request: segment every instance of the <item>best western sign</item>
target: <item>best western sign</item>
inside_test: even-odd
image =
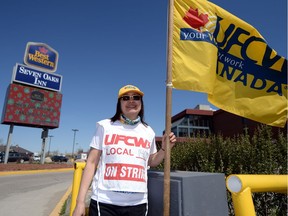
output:
[[[26,67],[28,66],[22,65],[17,63],[15,67],[14,68],[12,79],[13,82],[16,82],[37,87],[55,91],[61,91],[62,80],[62,76],[52,73],[48,73],[36,70],[32,68]]]
[[[55,72],[57,68],[58,58],[58,52],[49,46],[43,43],[28,42],[26,46],[26,49],[24,57],[24,63],[29,66],[35,67],[46,72]]]

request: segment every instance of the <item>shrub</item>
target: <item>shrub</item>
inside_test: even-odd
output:
[[[238,135],[232,138],[225,138],[220,134],[210,136],[204,139],[192,139],[184,143],[177,143],[173,150],[171,152],[171,170],[177,170],[203,172],[207,172],[224,173],[226,177],[232,174],[287,174],[287,137],[280,133],[276,139],[272,139],[272,129],[270,126],[260,125],[257,129],[252,137],[246,134]],[[260,216],[281,215],[286,215],[287,209],[287,196],[282,194],[269,192],[265,193],[254,193],[253,198],[256,214]],[[230,193],[227,190],[228,203],[230,215],[234,215]],[[163,169],[163,163],[157,168]]]

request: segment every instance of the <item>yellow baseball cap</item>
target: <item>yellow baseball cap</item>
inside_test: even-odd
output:
[[[132,85],[127,85],[121,88],[120,89],[118,94],[118,98],[119,98],[128,92],[133,92],[137,93],[142,96],[145,94],[137,87]]]

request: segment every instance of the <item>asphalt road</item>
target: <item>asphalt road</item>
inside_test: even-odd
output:
[[[49,216],[55,207],[67,190],[71,185],[73,180],[73,171],[66,171],[62,172],[52,172],[44,173],[24,174],[18,175],[0,176],[0,215],[6,216]]]

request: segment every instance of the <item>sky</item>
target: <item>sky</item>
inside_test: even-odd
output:
[[[144,92],[145,120],[155,130],[156,136],[160,136],[165,128],[166,88],[167,16],[167,10],[168,0],[156,0],[137,1],[133,0],[113,1],[86,0],[82,1],[74,0],[65,1],[53,0],[48,1],[32,0],[10,0],[0,2],[0,71],[1,75],[0,94],[1,111],[5,102],[5,96],[7,88],[11,82],[12,70],[16,63],[22,64],[27,42],[38,42],[47,44],[59,53],[59,61],[56,73],[63,76],[61,93],[63,94],[59,128],[49,130],[49,135],[54,137],[46,139],[46,151],[57,151],[63,154],[71,154],[75,142],[74,150],[83,149],[87,151],[96,126],[96,122],[103,119],[112,117],[116,110],[117,95],[120,88],[127,84],[132,84],[137,86]],[[287,58],[287,0],[270,1],[266,0],[210,0],[212,2],[247,22],[256,28],[266,40],[269,46],[276,50],[278,54]],[[18,145],[32,152],[41,152],[42,141],[41,136],[42,128],[15,126],[11,138],[11,145]],[[172,116],[186,109],[195,107],[199,104],[209,105],[214,109],[219,109],[208,103],[207,94],[173,89],[172,94]],[[0,144],[7,144],[9,125],[0,124]],[[74,133],[73,129],[77,129],[74,143]]]

